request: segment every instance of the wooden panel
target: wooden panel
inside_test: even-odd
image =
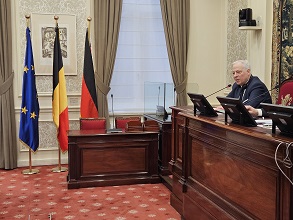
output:
[[[278,201],[276,197],[277,193],[277,181],[276,172],[265,168],[258,164],[234,155],[228,152],[221,152],[211,146],[206,148],[206,143],[195,140],[192,141],[192,157],[190,178],[191,177],[199,182],[207,188],[201,190],[211,190],[221,197],[227,200],[233,201],[234,205],[244,208],[249,213],[255,213],[256,217],[262,219],[269,219],[269,217],[274,216],[277,210],[274,202]]]
[[[177,159],[181,164],[182,162],[183,153],[182,155],[183,144],[183,133],[184,133],[182,128],[178,128],[178,137],[177,135],[178,140],[177,147],[176,151],[178,152]]]
[[[175,172],[173,175],[173,181],[171,198],[170,202],[171,204],[179,214],[183,215],[183,201],[182,184],[178,181],[180,180],[180,176],[179,178]]]
[[[170,201],[173,207],[182,215],[183,215],[183,189],[184,191],[183,185],[185,180],[181,178],[183,177],[182,167],[183,147],[183,145],[185,131],[184,126],[185,128],[185,118],[180,115],[179,114],[181,110],[180,108],[172,107],[172,142],[171,140],[172,146],[172,151],[171,160],[169,164],[173,175],[173,184],[171,197],[171,201]]]
[[[146,159],[147,157],[145,148],[129,148],[123,147],[125,148],[115,149],[115,152],[104,149],[84,149],[81,151],[82,155],[82,176],[90,174],[104,174],[108,173],[131,172],[143,172],[147,171],[147,166]]]
[[[184,215],[184,219],[187,220],[194,220],[196,215],[196,219],[205,220],[209,220],[222,219],[220,220],[232,219],[222,212],[215,209],[215,213],[211,213],[210,209],[213,208],[212,204],[206,199],[205,199],[199,195],[198,195],[192,199],[184,193]],[[210,211],[205,211],[208,210]]]

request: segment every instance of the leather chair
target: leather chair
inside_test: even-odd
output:
[[[93,130],[102,129],[106,129],[106,119],[101,117],[102,118],[80,118],[80,130]]]
[[[126,129],[126,126],[127,122],[133,121],[137,121],[141,122],[141,117],[137,116],[134,116],[130,117],[116,117],[115,120],[115,127],[118,128],[122,129]]]
[[[282,82],[280,86],[279,93],[277,101],[277,104],[280,104],[285,106],[289,106],[293,104],[293,77],[290,78]]]

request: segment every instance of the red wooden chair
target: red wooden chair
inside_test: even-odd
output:
[[[80,118],[80,130],[91,130],[102,129],[106,129],[106,119],[104,118]]]
[[[126,126],[127,122],[132,121],[137,121],[141,122],[141,117],[137,116],[133,116],[129,117],[116,117],[115,120],[115,127],[118,128],[122,129],[126,129]]]
[[[282,82],[282,84],[280,86],[279,93],[278,97],[277,104],[282,104],[280,105],[288,106],[293,104],[293,77],[290,78]]]

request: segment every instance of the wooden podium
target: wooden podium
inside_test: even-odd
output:
[[[68,189],[84,187],[102,186],[131,184],[154,183],[159,183],[160,179],[158,173],[158,132],[112,133],[106,133],[105,130],[68,130],[69,149],[68,154],[69,159],[68,182]]]
[[[277,167],[275,160],[275,152],[280,143],[287,144],[293,142],[293,138],[285,137],[278,134],[271,135],[271,130],[259,127],[245,127],[230,123],[225,123],[223,115],[216,117],[193,116],[193,106],[185,107],[172,107],[172,127],[173,131],[172,144],[172,158],[170,164],[173,176],[173,187],[170,201],[172,206],[178,211],[184,220],[203,219],[233,219],[237,220],[254,219],[278,219],[289,220],[293,219],[293,187],[290,182]],[[284,173],[292,180],[293,174],[293,168],[286,167],[283,161],[286,156],[292,161],[292,149],[287,152],[284,146],[278,150],[276,155],[277,161]]]

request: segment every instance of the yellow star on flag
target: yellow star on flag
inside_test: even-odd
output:
[[[29,110],[26,109],[26,105],[25,107],[21,108],[21,112],[25,114],[27,114],[25,113]]]
[[[34,70],[34,66],[32,65],[31,64],[31,69]]]
[[[24,72],[28,73],[26,72],[29,70],[27,66],[24,67]]]
[[[37,115],[36,115],[34,111],[33,114],[32,112],[30,118],[34,118],[34,120]]]

